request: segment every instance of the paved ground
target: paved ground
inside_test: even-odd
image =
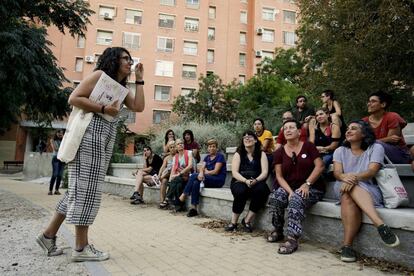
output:
[[[47,222],[54,207],[60,196],[47,196],[47,185],[12,180],[2,177],[0,181],[0,226],[1,236],[0,249],[4,252],[13,252],[18,244],[24,239],[31,250],[20,250],[18,254],[7,254],[0,262],[0,274],[15,275],[39,275],[43,274],[62,275],[80,274],[101,275],[106,273],[114,275],[187,275],[191,274],[202,275],[377,275],[386,275],[375,268],[361,267],[358,263],[346,264],[340,261],[337,256],[328,251],[306,243],[301,245],[299,251],[289,256],[283,256],[276,253],[277,245],[268,243],[261,237],[257,237],[247,234],[231,234],[214,231],[198,226],[210,220],[206,218],[188,218],[183,215],[175,215],[152,206],[131,206],[128,200],[105,194],[99,214],[89,234],[91,241],[97,248],[111,252],[111,259],[102,263],[68,264],[69,248],[64,251],[68,254],[59,257],[49,258],[44,257],[34,241],[34,236]],[[64,237],[63,246],[73,243],[73,226],[68,225],[60,231],[59,237]],[[14,201],[25,202],[23,208],[9,203]],[[39,263],[46,264],[35,270],[31,267]],[[31,204],[35,205],[32,212],[26,213]],[[7,230],[7,224],[13,224],[13,231]],[[8,210],[10,205],[19,208],[13,211]],[[12,265],[17,262],[21,262],[16,267]],[[9,242],[13,238],[17,242]],[[54,266],[58,268],[49,269]]]

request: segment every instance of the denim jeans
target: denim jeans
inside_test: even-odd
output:
[[[57,156],[53,156],[52,161],[52,167],[53,171],[52,176],[50,182],[49,191],[52,191],[56,180],[56,183],[55,190],[59,190],[60,185],[63,174],[64,168],[64,163],[57,159]]]

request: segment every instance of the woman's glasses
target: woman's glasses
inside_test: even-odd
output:
[[[250,140],[254,139],[254,136],[250,135],[247,135],[242,138],[245,140]]]
[[[292,152],[292,155],[291,160],[294,166],[295,164],[296,166],[297,160],[297,156],[295,152]]]

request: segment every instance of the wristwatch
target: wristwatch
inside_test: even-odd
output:
[[[308,180],[306,180],[305,184],[309,187],[313,184]]]
[[[144,80],[140,80],[142,81],[135,81],[135,84],[142,85],[144,85]]]

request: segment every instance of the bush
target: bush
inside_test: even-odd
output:
[[[170,123],[166,123],[161,125],[156,128],[151,129],[151,134],[152,138],[150,144],[151,147],[155,153],[160,154],[162,153],[165,140],[165,134],[168,129],[172,129],[176,135],[176,138],[182,138],[182,134],[184,130],[189,129],[193,131],[195,139],[201,147],[201,153],[207,153],[207,147],[206,143],[209,139],[213,138],[217,139],[221,151],[225,153],[226,147],[231,147],[238,146],[239,140],[242,133],[245,129],[242,125],[233,123],[218,123],[210,124],[212,123],[183,122],[179,122],[174,124]]]
[[[110,163],[131,163],[132,161],[131,157],[124,154],[117,153],[113,153],[112,157],[111,158]]]

